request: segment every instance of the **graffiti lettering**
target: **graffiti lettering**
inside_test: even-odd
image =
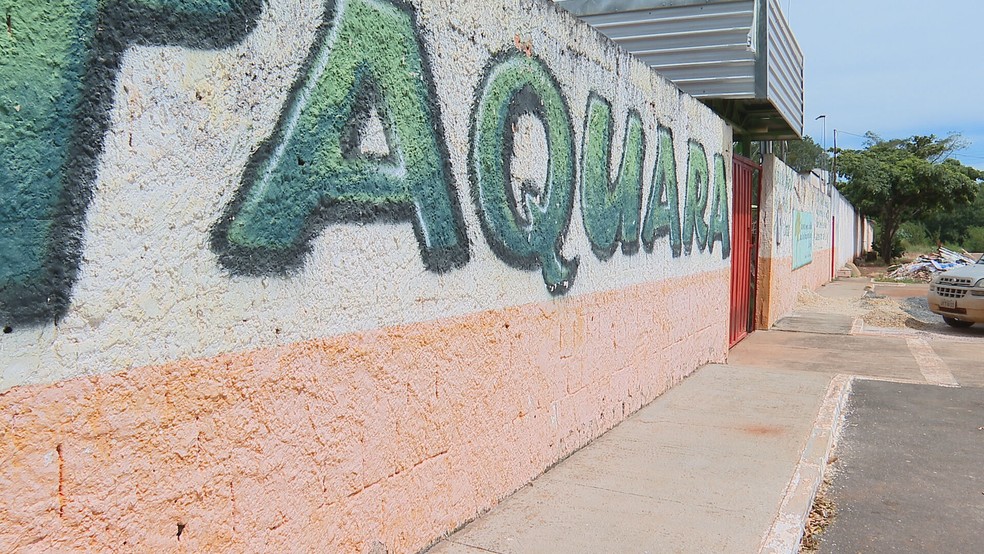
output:
[[[199,49],[213,49],[235,44],[251,30],[260,12],[261,0],[67,0],[60,2],[4,1],[8,30],[0,35],[0,129],[0,222],[0,316],[5,324],[34,324],[57,320],[66,313],[80,262],[85,213],[90,201],[98,158],[109,123],[108,116],[123,52],[132,44],[176,45]]]
[[[610,160],[612,148],[613,122],[611,106],[606,100],[591,93],[586,110],[581,176],[582,180],[581,193],[582,215],[587,236],[597,257],[603,260],[610,258],[620,241],[623,253],[630,254],[637,252],[639,243],[643,164],[645,156],[645,138],[641,116],[635,111],[630,111],[627,115],[621,162],[618,175],[614,183],[610,183]]]
[[[309,58],[305,77],[296,86],[273,136],[254,154],[246,169],[241,190],[213,232],[213,247],[226,267],[245,274],[282,273],[302,265],[311,240],[330,222],[369,219],[412,220],[425,267],[440,273],[468,262],[468,244],[455,191],[452,185],[440,116],[424,50],[418,39],[412,11],[394,3],[353,0],[340,4],[334,19],[328,17]],[[381,123],[386,153],[367,152],[361,145],[371,119],[377,117]]]
[[[707,155],[702,144],[691,140],[689,144],[687,178],[687,190],[682,231],[684,252],[689,256],[693,249],[693,242],[695,238],[699,252],[703,252],[707,244],[707,233],[708,227],[705,218],[708,201],[708,191],[709,181]]]
[[[708,233],[708,251],[713,254],[714,242],[721,242],[722,259],[727,259],[730,255],[731,246],[729,218],[730,207],[727,194],[728,185],[726,175],[725,161],[723,155],[717,154],[713,157],[715,161],[715,172]]]
[[[785,243],[785,239],[792,236],[792,223],[791,219],[792,199],[794,188],[794,174],[792,170],[782,171],[774,171],[774,183],[773,193],[775,197],[773,211],[775,220],[774,231],[776,245],[780,246]]]
[[[438,96],[414,8],[399,0],[325,0],[325,17],[271,136],[249,157],[235,196],[211,230],[211,245],[223,267],[238,275],[285,275],[301,267],[315,237],[335,222],[401,221],[411,223],[425,268],[441,273],[468,263],[469,243],[451,169]],[[83,228],[123,53],[132,44],[163,44],[210,50],[235,44],[254,28],[263,0],[71,0],[41,3],[7,1],[8,31],[0,34],[0,142],[0,317],[5,325],[56,322],[66,313],[81,258]],[[567,99],[547,64],[527,49],[494,55],[476,91],[471,118],[468,170],[472,195],[484,235],[496,256],[514,267],[539,271],[550,294],[565,294],[574,282],[580,260],[562,253],[573,211],[577,173],[573,123]],[[580,155],[582,220],[591,247],[598,259],[609,259],[619,247],[626,255],[638,252],[640,242],[652,253],[657,239],[667,236],[673,257],[712,249],[720,242],[723,259],[730,255],[728,187],[724,156],[715,153],[712,184],[704,145],[689,140],[685,198],[682,214],[672,132],[660,126],[655,134],[656,157],[645,217],[641,220],[643,168],[647,147],[642,114],[628,108],[617,175],[612,178],[614,119],[610,101],[592,92],[586,106]],[[516,138],[519,120],[541,124],[545,135],[544,175],[513,185],[523,172],[513,165]]]
[[[477,94],[478,99],[473,115],[469,170],[473,188],[473,194],[486,238],[497,255],[505,262],[523,269],[541,268],[543,278],[551,294],[564,294],[572,284],[579,260],[566,260],[560,252],[573,209],[575,175],[573,133],[568,107],[556,80],[544,63],[537,58],[518,54],[508,54],[495,57]],[[546,131],[548,167],[546,181],[540,190],[528,182],[523,188],[522,198],[515,198],[510,181],[514,125],[522,115],[532,115],[541,121]]]
[[[647,208],[647,213],[642,230],[642,241],[647,251],[652,252],[656,238],[669,237],[672,256],[677,257],[681,256],[682,246],[676,164],[672,132],[668,128],[660,126],[657,132],[657,156]]]

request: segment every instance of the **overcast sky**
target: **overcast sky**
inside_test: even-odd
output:
[[[834,129],[838,129],[837,146],[844,148],[860,148],[864,139],[848,134],[861,135],[870,130],[885,138],[899,138],[919,134],[945,135],[958,131],[973,144],[955,156],[966,164],[984,169],[984,0],[780,0],[805,56],[806,100],[805,133],[823,145],[823,122],[813,118],[826,113],[826,145],[832,146]]]

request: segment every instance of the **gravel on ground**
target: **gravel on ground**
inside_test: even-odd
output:
[[[803,289],[798,296],[796,311],[803,312],[833,313],[862,318],[866,326],[889,328],[903,328],[924,329],[937,327],[939,317],[930,311],[925,298],[911,298],[897,299],[875,294],[871,291],[859,298],[829,298],[807,289]]]

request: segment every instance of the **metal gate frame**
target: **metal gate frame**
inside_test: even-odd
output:
[[[733,155],[733,197],[732,220],[732,256],[729,338],[729,348],[734,346],[744,339],[754,327],[754,300],[753,291],[756,285],[758,246],[758,235],[757,222],[753,216],[753,203],[756,198],[761,198],[762,166],[742,156]]]

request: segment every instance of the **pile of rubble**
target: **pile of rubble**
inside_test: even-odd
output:
[[[927,282],[931,281],[933,274],[961,266],[976,263],[973,259],[966,255],[941,247],[935,255],[924,255],[909,263],[890,267],[886,277],[897,280],[919,280]]]

